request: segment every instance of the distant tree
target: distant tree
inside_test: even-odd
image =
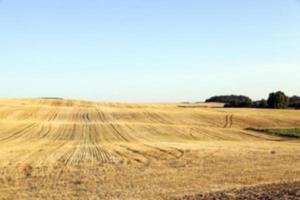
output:
[[[252,106],[256,108],[268,108],[268,104],[266,100],[264,99],[261,100],[253,102]]]
[[[259,107],[262,108],[267,108],[268,107],[268,103],[267,100],[263,99],[259,102]]]
[[[289,98],[289,107],[298,108],[300,108],[300,97],[298,96],[293,96]]]
[[[241,95],[222,95],[218,96],[214,96],[206,100],[206,102],[216,102],[235,105],[241,104],[245,104],[249,105],[250,101],[252,104],[252,100],[249,97]]]
[[[278,92],[272,93],[269,94],[269,97],[267,102],[269,107],[279,109],[283,109],[288,107],[289,105],[289,99],[283,92],[279,91]]]
[[[229,102],[224,104],[226,105],[223,106],[228,107],[252,107],[252,100],[248,97],[243,97],[245,96],[235,99],[233,99]]]
[[[267,108],[284,109],[289,107],[293,108],[300,109],[300,96],[296,96],[288,97],[281,91],[277,91],[279,92],[270,93],[269,96],[268,100],[263,99],[256,101],[252,101],[249,97],[241,95],[226,95],[214,96],[206,100],[205,102],[217,102],[224,103],[225,108],[226,107],[246,107],[263,108]]]
[[[229,103],[232,99],[234,96],[235,95],[222,95],[218,96],[214,96],[208,99],[207,98],[205,102],[214,102],[225,103]]]

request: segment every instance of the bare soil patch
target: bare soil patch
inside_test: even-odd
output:
[[[181,197],[170,198],[172,200],[214,200],[218,199],[227,200],[270,200],[274,199],[281,200],[300,200],[300,181],[297,182],[268,184],[264,185],[249,187],[245,187],[241,189],[235,189],[216,192],[198,194],[196,195],[188,195]]]

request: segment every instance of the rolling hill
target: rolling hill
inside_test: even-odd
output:
[[[101,198],[110,199],[121,198],[148,199],[167,198],[177,195],[219,190],[271,182],[299,180],[300,176],[300,143],[296,140],[291,140],[246,130],[250,127],[261,128],[283,128],[300,127],[300,110],[234,109],[224,108],[219,104],[210,103],[187,106],[179,104],[136,104],[93,102],[75,100],[53,99],[1,99],[0,104],[0,166],[2,190],[1,194],[3,198],[38,198]]]

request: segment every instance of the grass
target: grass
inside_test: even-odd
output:
[[[300,128],[296,128],[282,129],[263,129],[251,128],[247,128],[247,130],[255,131],[259,132],[266,133],[279,136],[284,137],[295,138],[300,139]]]

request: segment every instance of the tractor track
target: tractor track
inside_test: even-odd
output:
[[[225,117],[225,123],[223,127],[224,128],[232,128],[233,124],[233,114],[227,114]]]

